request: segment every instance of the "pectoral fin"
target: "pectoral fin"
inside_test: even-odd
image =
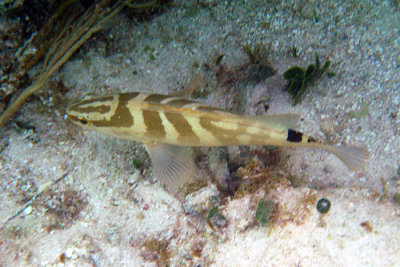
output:
[[[190,148],[158,143],[144,143],[145,147],[148,152],[153,163],[155,176],[158,178],[161,183],[166,184],[173,187],[178,187],[184,184],[189,181],[193,177],[194,171],[194,165],[191,150]]]

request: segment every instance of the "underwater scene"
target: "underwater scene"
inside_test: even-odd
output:
[[[0,0],[0,266],[376,266],[398,266],[400,257],[400,0],[369,1],[257,0]]]

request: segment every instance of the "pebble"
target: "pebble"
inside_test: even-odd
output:
[[[31,214],[32,212],[32,208],[33,207],[29,206],[24,210],[24,214],[27,215]]]

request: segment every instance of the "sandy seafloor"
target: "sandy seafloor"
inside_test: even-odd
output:
[[[100,38],[90,40],[53,76],[38,96],[30,100],[12,120],[35,126],[35,134],[19,130],[11,123],[1,130],[0,175],[0,221],[4,220],[16,212],[34,194],[67,172],[65,179],[53,186],[4,227],[0,234],[0,266],[7,266],[63,266],[212,266],[400,266],[400,204],[393,199],[400,191],[400,12],[394,1],[250,1],[204,1],[209,7],[196,6],[195,1],[177,1],[161,15],[144,22],[133,22],[126,13],[121,13],[109,23]],[[69,103],[79,100],[88,93],[100,95],[132,91],[166,93],[181,90],[198,72],[202,78],[202,88],[210,93],[198,101],[232,110],[238,107],[230,99],[237,89],[241,92],[241,112],[250,115],[266,113],[259,106],[260,99],[269,106],[267,114],[297,112],[303,117],[297,128],[318,139],[341,143],[366,146],[371,154],[363,171],[351,172],[335,157],[321,150],[282,148],[276,151],[280,159],[270,175],[287,182],[287,177],[298,177],[300,184],[283,182],[268,191],[262,188],[234,196],[226,196],[216,185],[215,176],[222,175],[217,166],[227,166],[210,156],[198,164],[198,177],[208,182],[186,195],[165,189],[152,175],[151,163],[141,144],[112,138],[79,128],[66,119],[65,110]],[[301,104],[293,107],[291,97],[283,90],[287,83],[283,78],[283,71],[294,65],[306,66],[314,61],[316,51],[323,61],[332,60],[331,70],[338,74],[331,79],[325,75],[313,85]],[[240,76],[240,68],[250,60],[242,48],[244,44],[254,48],[258,43],[269,49],[268,60],[276,71],[275,75],[257,82],[234,82],[227,85],[217,81],[215,61],[222,54],[222,66]],[[256,205],[262,196],[279,204],[279,211],[268,227],[261,227],[255,220]],[[209,227],[204,215],[216,204],[226,220],[226,225]],[[329,199],[333,205],[324,217],[315,208],[316,200],[322,197]],[[62,81],[68,91],[60,93],[54,87],[57,81]],[[135,158],[142,163],[139,171],[132,163]],[[211,154],[218,150],[203,149],[203,154]],[[297,47],[298,58],[292,55],[293,45]],[[238,149],[230,148],[229,153],[236,153]]]

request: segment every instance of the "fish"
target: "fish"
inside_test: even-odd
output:
[[[210,146],[255,145],[319,148],[330,152],[337,156],[351,171],[357,171],[362,169],[369,156],[368,150],[364,147],[353,145],[346,146],[326,144],[295,130],[296,125],[300,118],[299,114],[293,113],[251,116],[235,114],[216,107],[203,104],[197,101],[179,96],[137,92],[128,92],[105,96],[89,96],[67,107],[67,117],[74,123],[84,128],[96,131],[117,138],[143,142],[146,149],[152,161],[155,175],[162,183],[176,188],[193,178],[195,168],[191,152],[188,147]]]

